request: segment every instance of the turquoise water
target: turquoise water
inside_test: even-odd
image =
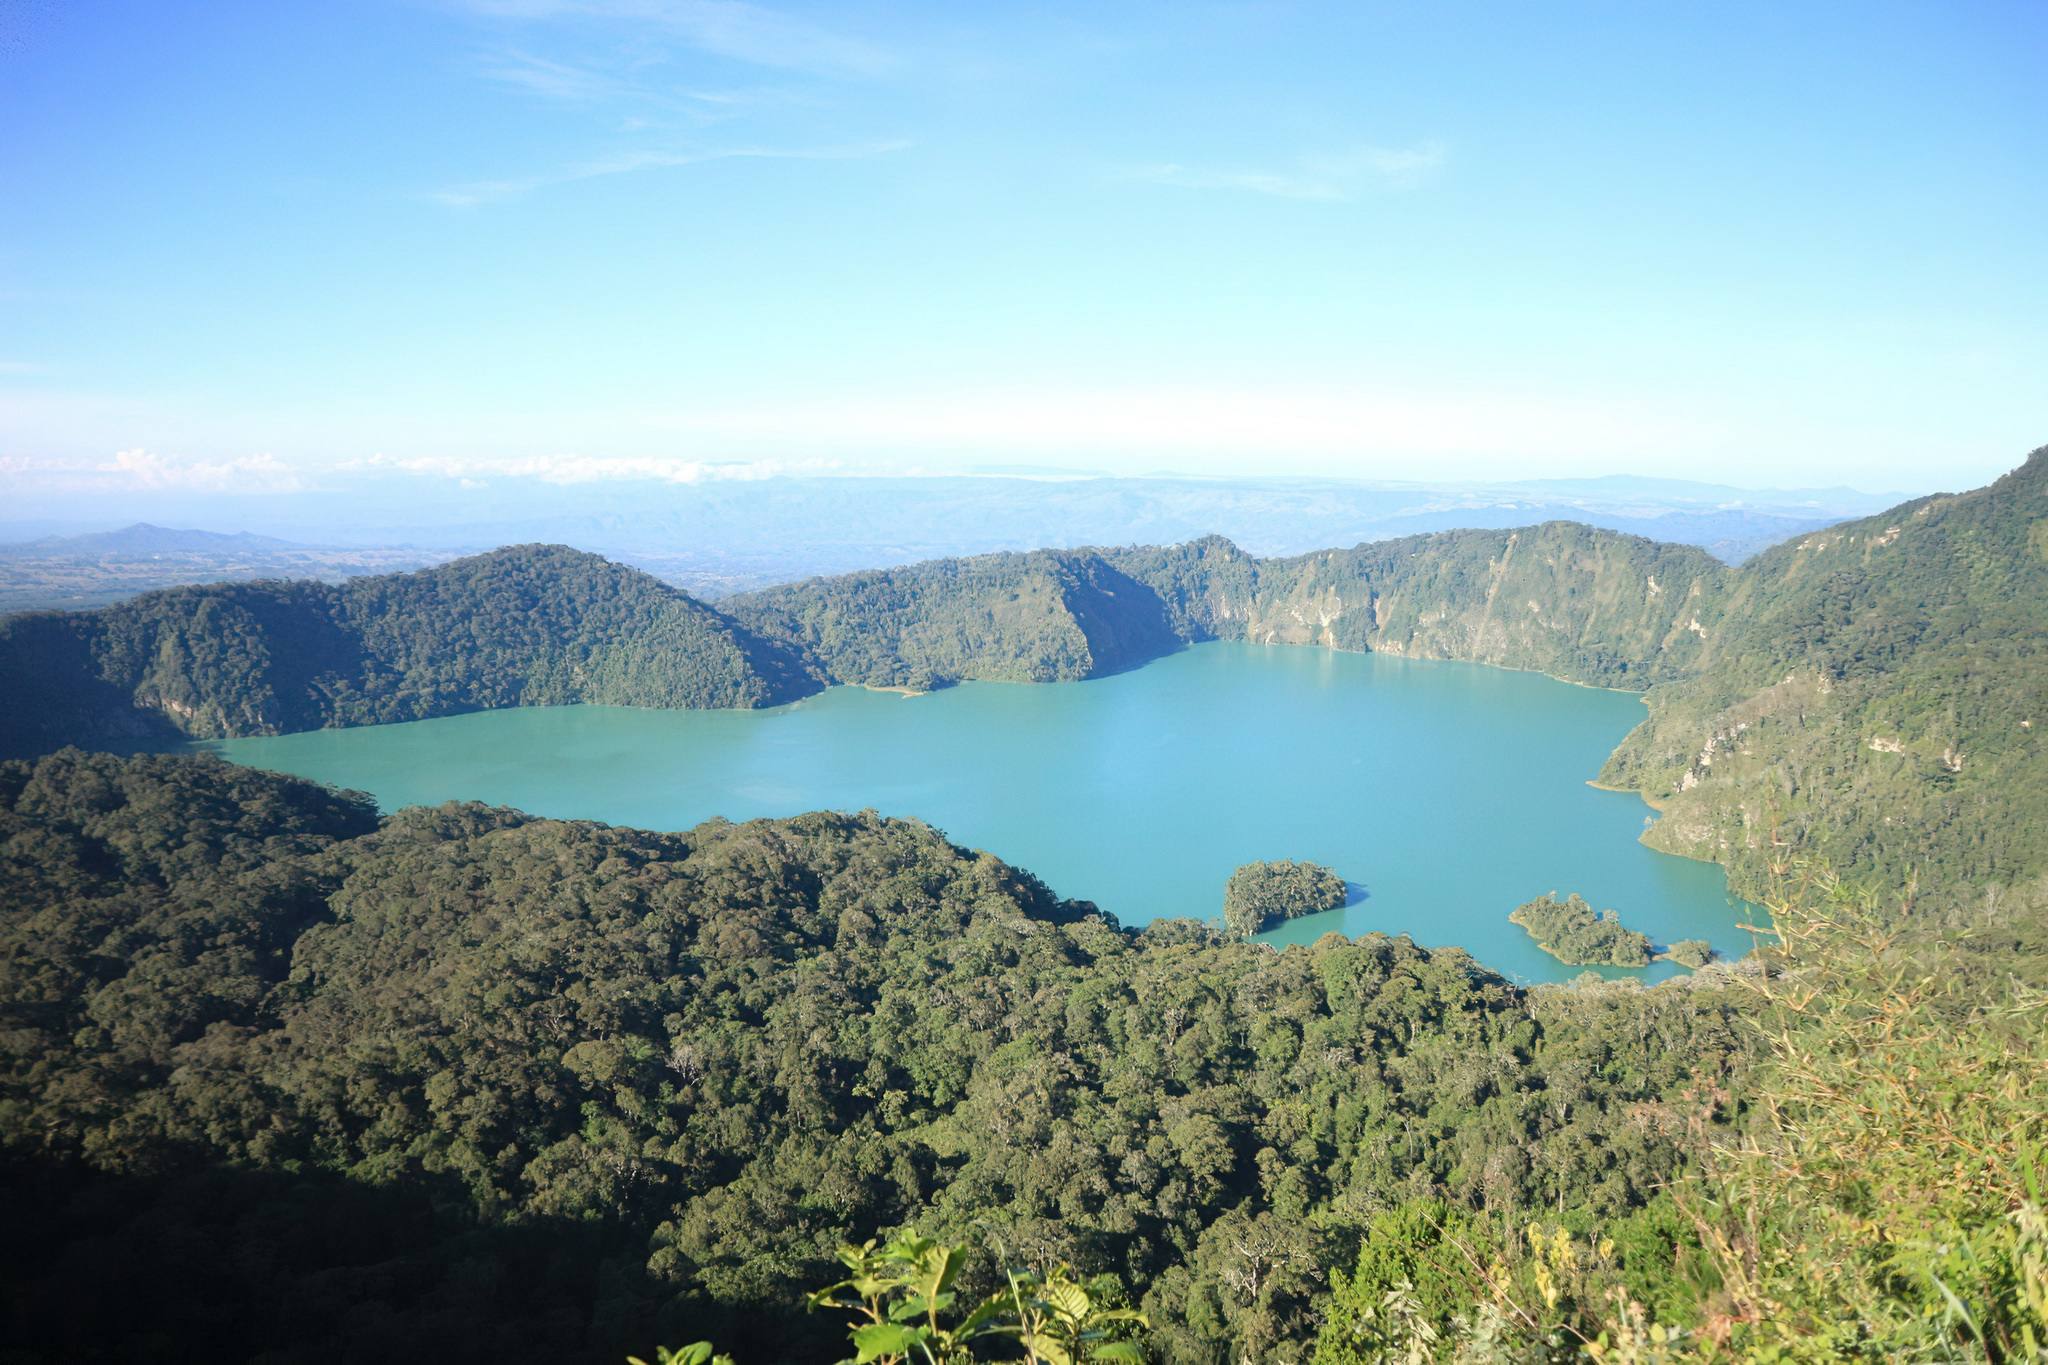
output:
[[[1499,669],[1307,648],[1201,644],[1120,676],[1054,685],[968,684],[921,697],[842,688],[769,712],[668,711],[586,706],[502,710],[420,722],[204,744],[231,760],[372,792],[385,808],[472,798],[545,815],[680,830],[715,815],[742,819],[837,807],[916,817],[1041,876],[1061,895],[1092,900],[1132,925],[1163,916],[1220,916],[1222,884],[1236,865],[1259,858],[1305,858],[1328,864],[1357,886],[1351,906],[1289,923],[1267,938],[1302,943],[1329,931],[1407,933],[1426,945],[1461,945],[1503,973],[1538,981],[1578,974],[1541,952],[1505,915],[1543,891],[1577,891],[1659,942],[1701,936],[1733,956],[1751,947],[1719,867],[1654,852],[1636,841],[1652,812],[1635,796],[1594,790],[1585,781],[1643,713],[1638,698]]]

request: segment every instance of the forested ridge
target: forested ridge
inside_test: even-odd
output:
[[[1723,861],[1744,885],[1762,884],[1791,858],[1817,852],[1856,874],[1910,887],[1935,909],[2048,916],[2048,521],[2048,448],[1996,483],[1962,495],[1927,498],[1780,545],[1731,574],[1714,608],[1702,658],[1689,677],[1650,692],[1650,719],[1627,738],[1607,764],[1602,780],[1643,791],[1664,810],[1647,839],[1657,847]]]
[[[799,658],[644,573],[563,547],[527,546],[495,551],[413,573],[359,578],[336,586],[310,581],[255,582],[162,590],[96,611],[22,614],[0,619],[0,754],[35,754],[69,743],[114,744],[168,737],[225,737],[417,719],[491,707],[589,702],[626,705],[719,707],[771,705],[816,688]]]
[[[1184,642],[1162,613],[1155,593],[1094,552],[1036,552],[947,560],[815,580],[734,597],[725,604],[735,617],[766,636],[799,646],[833,682],[922,690],[968,679],[1034,682],[1072,680],[1117,671],[1168,653]]]

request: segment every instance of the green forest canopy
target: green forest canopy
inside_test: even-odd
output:
[[[1217,1361],[1312,1340],[1325,1269],[1347,1263],[1390,1200],[1437,1197],[1507,1225],[1561,1207],[1607,1221],[1643,1217],[1682,1159],[1678,1143],[1645,1113],[1681,1112],[1687,1086],[1734,1087],[1749,1058],[1725,990],[1519,990],[1455,951],[1375,935],[1278,954],[1178,920],[1134,932],[914,823],[829,814],[657,834],[459,804],[377,818],[365,800],[206,759],[64,753],[0,767],[0,848],[9,894],[0,971],[0,1136],[14,1221],[4,1336],[48,1354],[127,1354],[157,1334],[215,1336],[221,1354],[585,1358],[709,1336],[747,1360],[826,1358],[838,1326],[800,1311],[803,1290],[828,1281],[838,1245],[899,1224],[1033,1262],[1068,1261],[1127,1283],[1163,1359]],[[120,1248],[122,1313],[104,1313],[112,1245]]]
[[[208,760],[68,752],[0,767],[0,869],[10,890],[0,962],[0,1192],[10,1211],[0,1326],[13,1358],[592,1359],[709,1337],[742,1361],[829,1359],[843,1351],[845,1319],[801,1312],[805,1292],[835,1280],[840,1246],[907,1224],[960,1253],[956,1284],[968,1302],[1002,1288],[1001,1269],[1081,1267],[1093,1302],[1157,1360],[1527,1358],[1815,1360],[2016,1359],[2048,1329],[2048,1235],[2033,1122],[2048,1104],[2048,936],[1903,934],[1875,900],[1822,886],[1820,900],[1774,902],[1785,950],[1668,985],[1515,988],[1461,954],[1374,935],[1276,952],[1179,920],[1134,932],[914,823],[831,814],[655,834],[458,804],[378,818],[364,798]]]

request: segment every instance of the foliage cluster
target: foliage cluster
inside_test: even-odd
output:
[[[1707,939],[1682,939],[1672,943],[1660,954],[1663,958],[1694,969],[1706,966],[1717,957],[1716,951]]]
[[[990,1346],[1004,1359],[1014,1354],[1028,1365],[1071,1365],[1091,1361],[1138,1361],[1145,1358],[1133,1335],[1145,1325],[1144,1314],[1097,1298],[1121,1298],[1121,1287],[1103,1278],[1092,1287],[1079,1281],[1065,1264],[1043,1274],[1029,1269],[1007,1269],[998,1288],[963,1313],[956,1312],[958,1282],[970,1256],[966,1246],[945,1246],[906,1229],[884,1246],[871,1239],[859,1246],[843,1246],[838,1254],[849,1275],[808,1295],[808,1307],[838,1311],[850,1318],[855,1365],[947,1365],[974,1360]]]
[[[1348,889],[1344,880],[1328,867],[1304,860],[1257,861],[1237,868],[1226,882],[1223,915],[1226,932],[1245,938],[1266,928],[1271,922],[1339,908],[1348,902]]]
[[[1779,939],[1770,974],[1749,977],[1768,1060],[1750,1122],[1702,1143],[1699,1216],[1726,1281],[1715,1334],[1779,1359],[2038,1361],[2048,1356],[2048,991],[2000,957],[1972,952],[1968,938],[1906,924],[1877,893],[1823,873],[1772,906]]]

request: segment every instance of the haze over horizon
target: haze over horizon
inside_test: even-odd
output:
[[[100,499],[179,508],[210,498],[376,487],[697,483],[785,474],[971,474],[994,469],[1444,482],[1631,474],[1737,484],[1914,493],[1977,486],[2016,464],[2048,431],[2048,327],[2040,316],[2048,13],[2025,5],[1474,9],[1452,16],[1308,4],[968,12],[926,5],[768,6],[725,0],[394,0],[343,7],[9,6],[0,19],[0,182],[0,493],[22,517]]]

